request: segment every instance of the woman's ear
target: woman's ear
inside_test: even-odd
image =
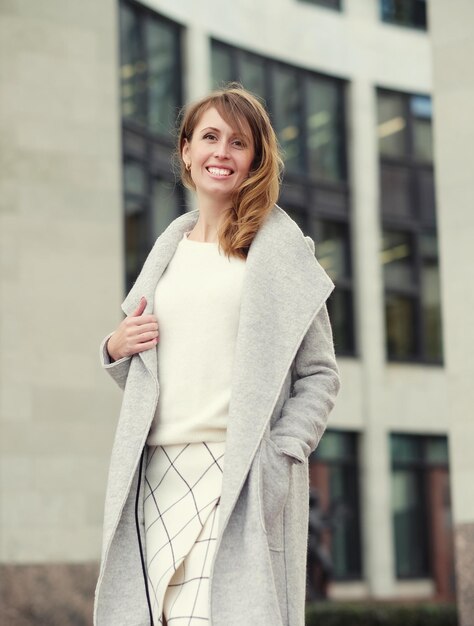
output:
[[[189,160],[189,143],[187,139],[185,137],[184,141],[181,154],[182,158],[185,163],[186,164]]]

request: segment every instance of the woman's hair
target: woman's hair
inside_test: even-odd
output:
[[[255,154],[248,176],[233,192],[230,207],[226,207],[225,216],[218,233],[220,246],[226,255],[245,259],[250,245],[260,226],[278,199],[283,163],[278,142],[267,112],[255,95],[244,89],[240,83],[232,82],[214,91],[204,98],[185,107],[181,112],[176,155],[180,164],[180,173],[183,184],[190,189],[196,190],[190,174],[186,169],[182,157],[185,140],[191,141],[195,128],[204,112],[214,107],[227,124],[245,135],[250,128]]]

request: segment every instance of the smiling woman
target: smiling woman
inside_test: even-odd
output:
[[[326,301],[335,286],[314,256],[314,244],[276,203],[282,164],[274,131],[261,101],[238,85],[230,85],[187,107],[183,113],[176,151],[184,184],[196,193],[199,208],[175,219],[156,242],[134,286],[121,306],[127,317],[101,344],[102,365],[125,392],[112,454],[104,520],[103,556],[96,593],[95,626],[195,626],[210,623],[214,626],[303,626],[308,522],[308,457],[319,443],[340,386]]]
[[[214,106],[203,113],[190,138],[184,137],[182,155],[185,166],[190,175],[194,189],[197,195],[199,207],[205,207],[205,211],[215,215],[223,214],[224,209],[232,207],[232,193],[248,176],[255,154],[250,128],[243,135],[224,120]],[[197,233],[201,225],[196,228]]]

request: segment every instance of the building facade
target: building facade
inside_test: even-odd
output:
[[[174,217],[194,206],[177,181],[174,164],[175,120],[182,105],[233,79],[264,99],[285,155],[285,172],[280,204],[316,242],[316,255],[337,285],[329,306],[343,386],[324,438],[310,460],[311,484],[331,527],[321,538],[333,561],[334,579],[328,590],[330,598],[454,598],[453,514],[462,509],[463,541],[469,536],[474,511],[451,505],[451,491],[460,502],[473,469],[467,458],[453,476],[453,445],[463,446],[461,427],[452,417],[453,371],[458,378],[458,352],[450,346],[456,322],[446,298],[453,262],[454,233],[445,214],[453,201],[438,177],[438,162],[446,166],[439,144],[433,148],[433,120],[442,143],[449,114],[437,118],[432,50],[440,31],[439,3],[412,0],[263,0],[257,4],[242,0],[219,11],[209,2],[160,0],[65,3],[8,2],[0,8],[2,62],[0,76],[6,166],[1,174],[2,310],[1,342],[2,518],[1,560],[10,580],[25,581],[38,567],[53,580],[61,570],[64,580],[73,580],[72,567],[82,567],[93,579],[100,548],[100,530],[107,466],[120,399],[97,365],[97,343],[120,319],[119,306],[154,240]],[[440,76],[446,71],[439,47]],[[444,252],[452,265],[444,267]]]

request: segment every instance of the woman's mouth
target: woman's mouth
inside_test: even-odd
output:
[[[212,167],[212,166],[206,168],[209,173],[214,176],[222,177],[226,177],[232,175],[233,171],[227,168]]]

